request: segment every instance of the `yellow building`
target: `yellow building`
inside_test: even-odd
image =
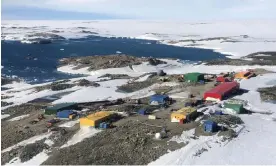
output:
[[[240,72],[236,74],[235,75],[235,79],[248,79],[250,78],[255,74],[249,71],[244,71],[246,72]]]
[[[112,112],[106,111],[99,111],[101,112],[97,112],[93,114],[91,114],[85,117],[81,118],[80,119],[80,126],[86,126],[97,127],[99,124],[100,123],[106,120],[112,116],[113,114]]]
[[[187,115],[188,115],[192,112],[196,111],[196,109],[191,107],[184,107],[177,111],[172,113],[171,116],[171,122],[178,122],[182,119],[185,120]]]

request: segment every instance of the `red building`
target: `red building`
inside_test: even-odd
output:
[[[230,82],[231,80],[231,78],[227,77],[220,76],[216,78],[216,81],[219,82]]]
[[[223,100],[225,96],[229,95],[239,89],[239,83],[235,82],[226,82],[222,83],[214,88],[204,93],[204,99],[207,100],[212,100],[219,101]]]

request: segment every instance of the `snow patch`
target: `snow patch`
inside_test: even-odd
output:
[[[43,134],[35,136],[23,141],[16,144],[10,147],[3,150],[2,151],[1,153],[4,153],[9,151],[20,146],[23,146],[34,143],[37,141],[41,140],[45,138],[47,138],[53,133],[46,133],[44,134]]]
[[[2,119],[6,118],[10,116],[9,114],[1,114],[1,119]]]
[[[79,131],[74,135],[73,136],[67,143],[60,147],[63,148],[64,148],[78,143],[82,141],[87,138],[89,138],[101,131],[101,130],[96,129],[91,127],[81,127]]]
[[[8,120],[9,121],[18,121],[23,119],[29,116],[31,114],[25,114],[27,115],[23,115],[16,117],[13,118]]]
[[[74,126],[75,124],[79,123],[79,119],[77,120],[75,120],[64,123],[60,125],[59,126],[59,127],[63,127],[70,128]]]
[[[54,142],[51,140],[50,139],[46,139],[44,143],[51,147],[53,144],[54,146]]]

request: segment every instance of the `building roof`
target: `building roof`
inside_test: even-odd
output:
[[[186,75],[202,75],[202,73],[196,72],[193,72],[189,73],[184,74]]]
[[[187,115],[191,113],[192,112],[196,111],[196,109],[191,107],[184,107],[182,108],[177,111],[172,113],[172,115],[175,114],[180,114]]]
[[[76,105],[76,103],[61,103],[59,104],[54,105],[46,108],[49,110],[58,110],[72,106]]]
[[[168,95],[158,95],[156,94],[151,96],[151,100],[157,100],[164,99],[168,98]]]
[[[206,125],[216,125],[217,123],[213,121],[209,120],[208,120],[203,123]]]
[[[101,112],[97,112],[93,114],[91,114],[83,118],[87,118],[87,119],[95,121],[109,116],[113,114],[112,112],[106,111],[99,111]]]
[[[246,101],[238,99],[230,99],[228,100],[227,100],[223,103],[230,104],[235,104],[242,105],[246,103]]]
[[[228,92],[232,90],[232,89],[237,87],[240,85],[236,82],[234,81],[232,82],[225,82],[208,91],[204,92],[207,93],[211,93],[223,95]]]
[[[186,73],[185,76],[186,77],[197,77],[203,75],[202,73],[194,72],[190,73]]]
[[[71,114],[75,112],[72,110],[63,110],[61,111],[60,111],[56,114]]]

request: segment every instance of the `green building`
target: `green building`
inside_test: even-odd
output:
[[[195,72],[191,73],[188,73],[184,75],[185,82],[186,81],[193,82],[197,82],[201,80],[204,80],[204,74],[199,73]]]
[[[55,104],[57,105],[50,106],[45,109],[45,114],[48,115],[56,114],[58,112],[64,110],[70,110],[75,109],[77,108],[77,104],[75,103],[61,103],[59,104]]]
[[[231,99],[224,102],[224,108],[227,108],[232,110],[236,112],[235,113],[239,114],[244,112],[244,106],[243,108],[244,104],[244,101],[241,100]]]

